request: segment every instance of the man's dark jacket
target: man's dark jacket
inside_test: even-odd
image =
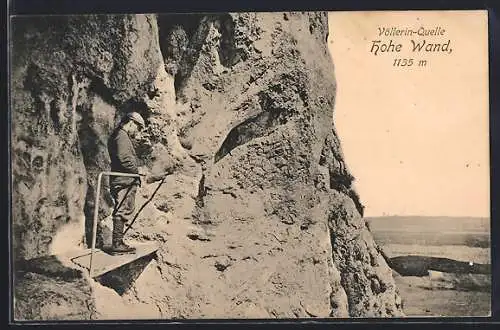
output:
[[[120,127],[113,132],[108,141],[108,150],[111,161],[111,171],[138,174],[138,166],[137,157],[131,140],[127,132]],[[128,187],[133,184],[140,185],[140,178],[110,176],[110,188],[116,191]]]

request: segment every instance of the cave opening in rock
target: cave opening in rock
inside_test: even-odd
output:
[[[193,42],[202,20],[207,15],[201,14],[175,14],[163,15],[159,14],[157,18],[158,22],[158,28],[160,49],[162,53],[166,71],[174,77],[174,82],[175,90],[178,91],[184,80],[188,77],[196,61],[199,51],[196,46],[201,47],[202,43]]]

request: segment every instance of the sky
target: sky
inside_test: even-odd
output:
[[[334,118],[343,149],[346,163],[356,180],[355,185],[365,206],[365,216],[402,215],[469,216],[489,217],[489,152],[487,15],[484,11],[441,12],[422,11],[418,12],[329,12],[329,49],[334,63],[337,91]],[[445,30],[442,36],[379,36],[379,28],[383,28]],[[412,52],[412,41],[439,44],[450,42],[448,47],[452,51],[422,53]],[[371,52],[374,40],[380,40],[380,44],[390,42],[402,45],[399,52]],[[412,66],[394,66],[394,61],[413,58]]]

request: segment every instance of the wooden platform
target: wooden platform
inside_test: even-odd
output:
[[[95,249],[92,259],[92,270],[91,277],[97,277],[127,264],[129,264],[141,258],[154,253],[158,250],[158,245],[155,243],[136,243],[130,245],[136,248],[136,252],[132,254],[117,255],[115,256],[109,254],[99,249]],[[65,254],[64,258],[85,269],[89,270],[91,250],[87,248],[86,250],[76,251]]]

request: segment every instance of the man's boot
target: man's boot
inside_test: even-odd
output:
[[[137,250],[135,248],[128,245],[123,242],[123,232],[125,223],[120,219],[115,219],[113,226],[113,231],[112,246],[110,250],[110,254],[114,255],[127,254],[133,253]]]

